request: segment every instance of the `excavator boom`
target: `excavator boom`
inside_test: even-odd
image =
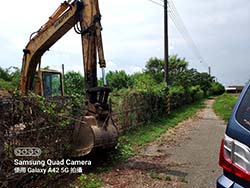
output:
[[[66,33],[75,25],[78,20],[77,15],[78,17],[78,13],[82,8],[82,2],[77,0],[70,4],[66,2],[62,3],[55,13],[50,17],[48,22],[46,23],[36,32],[31,37],[29,42],[23,51],[24,51],[22,66],[20,83],[19,84],[19,89],[21,94],[26,94],[31,88],[36,69],[37,69],[37,65],[41,63],[41,58],[44,53],[54,44]]]
[[[77,123],[75,124],[74,137],[75,150],[74,155],[79,156],[87,154],[95,148],[100,147],[102,148],[113,147],[117,144],[118,134],[117,128],[112,119],[111,107],[108,102],[108,98],[111,88],[105,86],[103,87],[98,87],[97,80],[97,54],[99,60],[100,68],[102,68],[103,74],[103,83],[106,85],[104,68],[106,67],[103,48],[101,31],[102,27],[100,22],[101,18],[99,7],[98,0],[75,0],[71,3],[67,2],[66,1],[60,5],[45,24],[36,32],[31,35],[30,40],[23,51],[24,51],[19,89],[21,95],[26,95],[34,86],[34,78],[38,68],[38,83],[40,82],[40,85],[36,84],[36,89],[40,91],[35,93],[45,96],[49,95],[42,87],[45,87],[44,77],[42,76],[40,68],[41,64],[41,59],[44,53],[64,35],[72,28],[81,36],[84,73],[87,97],[86,95],[88,111],[83,117],[77,118],[81,120],[87,124]],[[50,81],[46,81],[51,83],[51,76],[48,71],[46,74]],[[37,85],[41,87],[37,89]]]

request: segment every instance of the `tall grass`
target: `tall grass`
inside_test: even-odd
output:
[[[237,100],[237,97],[234,95],[228,94],[226,93],[218,97],[215,101],[213,105],[213,108],[216,114],[222,118],[223,120],[228,121],[232,112],[234,106]]]

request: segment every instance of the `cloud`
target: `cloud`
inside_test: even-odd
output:
[[[131,74],[135,73],[142,72],[142,68],[138,66],[129,66],[128,69],[128,73]]]
[[[193,0],[192,2],[184,0],[174,0],[176,7],[199,50],[210,65],[215,76],[224,83],[231,83],[238,79],[237,83],[245,83],[248,73],[247,73],[250,56],[249,49],[250,34],[249,30],[250,18],[249,10],[250,4],[250,0],[243,0],[231,1],[225,0],[215,1]],[[107,1],[99,0],[102,16],[104,50],[107,63],[107,70],[125,70],[130,73],[139,71],[145,66],[145,62],[151,57],[163,58],[163,8],[152,3],[146,0],[129,0],[123,1],[111,0]],[[49,17],[63,1],[61,0],[40,0],[36,1],[30,0],[25,0],[21,1],[1,1],[0,24],[1,24],[0,37],[0,66],[7,67],[10,65],[21,66],[22,56],[22,50],[28,42],[29,35],[38,29],[47,21]],[[72,30],[46,52],[42,60],[44,64],[54,66],[60,69],[61,64],[65,64],[65,70],[82,70],[82,60],[80,36],[76,34]],[[193,54],[171,20],[169,23],[169,45],[171,54],[177,54],[181,57],[185,57],[190,63],[190,68],[194,67],[202,71],[207,70]]]
[[[182,0],[176,0],[175,3],[176,7],[199,50],[203,56],[211,66],[213,74],[221,81],[224,83],[231,83],[235,82],[244,84],[246,80],[243,69],[248,70],[248,59],[250,58],[248,41],[250,40],[249,26],[250,22],[249,11],[250,3],[248,0],[230,1],[223,0],[217,1],[212,1],[194,0],[191,6],[190,2]],[[182,45],[178,38],[181,38],[174,28],[170,26],[170,31],[172,38],[170,44],[175,46],[174,51],[178,54],[185,57],[190,61],[190,65],[202,71],[202,67],[198,62],[192,52],[186,44]]]
[[[113,62],[113,61],[109,61],[106,63],[109,68],[115,68],[116,70],[117,66],[116,63]]]

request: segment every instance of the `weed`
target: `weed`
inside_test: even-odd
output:
[[[87,175],[86,174],[82,174],[78,179],[79,183],[77,187],[82,188],[97,188],[101,187],[102,183],[102,180],[100,178],[96,178],[94,175],[94,174],[91,173]]]
[[[171,177],[170,176],[166,176],[165,179],[167,181],[171,181]]]
[[[108,165],[104,164],[106,165],[101,166],[96,168],[96,173],[99,174],[103,172],[107,172],[111,170],[112,170],[112,166]]]
[[[228,121],[229,119],[234,106],[237,100],[238,99],[234,96],[226,93],[218,97],[213,105],[213,108],[216,114],[220,116],[223,120]]]
[[[129,157],[133,156],[134,152],[132,147],[131,144],[126,143],[124,140],[121,139],[120,138],[117,146],[117,149],[113,151],[110,152],[110,160],[113,164],[114,163],[121,161],[126,161]]]
[[[183,183],[188,183],[188,181],[184,178],[186,177],[183,177],[179,178],[179,181]]]
[[[152,179],[156,179],[161,180],[162,179],[159,174],[155,172],[152,172],[149,174]]]

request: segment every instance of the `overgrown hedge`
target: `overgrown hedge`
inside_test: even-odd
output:
[[[158,85],[158,87],[147,87],[147,89],[125,89],[119,90],[112,94],[114,118],[118,125],[121,131],[137,126],[141,124],[146,123],[166,113],[166,109],[167,105],[166,103],[167,99],[167,92],[164,85]],[[188,88],[184,88],[183,86],[170,86],[169,89],[171,110],[174,110],[186,105],[193,103],[207,97],[207,94],[203,91],[199,85],[195,85]],[[224,92],[224,87],[217,83],[211,85],[212,86],[210,90],[206,91],[209,95],[216,95],[220,94]]]
[[[167,99],[167,93],[164,88],[160,90],[144,90],[128,89],[120,90],[119,93],[113,94],[112,98],[113,102],[114,119],[115,119],[121,131],[125,129],[129,129],[133,127],[150,121],[166,113],[166,109],[167,105],[166,103]],[[169,89],[171,108],[172,111],[183,106],[189,104],[193,103],[205,97],[204,92],[199,86],[192,86],[186,90],[181,86],[170,86]]]
[[[135,126],[149,121],[161,115],[165,112],[166,106],[166,100],[164,92],[136,90],[132,89],[134,90],[126,89],[128,90],[122,90],[119,94],[118,96],[112,96],[113,104],[114,118],[119,126],[120,130],[128,129]]]

